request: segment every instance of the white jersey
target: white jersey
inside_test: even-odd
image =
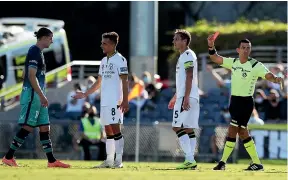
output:
[[[177,99],[183,97],[184,97],[185,93],[186,71],[187,68],[193,68],[193,74],[192,87],[189,98],[190,97],[197,99],[199,103],[198,83],[198,75],[197,58],[195,54],[191,49],[187,49],[186,51],[181,54],[178,60],[176,67],[176,93]]]
[[[101,87],[101,106],[105,106],[118,105],[122,103],[123,97],[122,82],[120,76],[124,74],[128,74],[127,60],[119,53],[117,52],[109,58],[105,57],[102,60],[99,69],[99,74],[102,78]]]

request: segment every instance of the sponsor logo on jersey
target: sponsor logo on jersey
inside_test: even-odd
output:
[[[112,70],[113,70],[113,64],[110,63],[109,65],[109,69]]]
[[[30,60],[29,63],[39,64],[38,63],[38,61],[34,60]]]

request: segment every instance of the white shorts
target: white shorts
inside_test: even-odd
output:
[[[118,105],[114,105],[116,106],[101,106],[100,118],[101,124],[102,126],[114,124],[123,124],[123,114]]]
[[[173,118],[172,127],[192,128],[199,128],[199,127],[198,123],[199,119],[200,108],[198,100],[194,98],[190,98],[189,102],[190,104],[190,108],[188,111],[184,111],[182,107],[183,102],[184,98],[178,98],[175,103],[174,107]]]

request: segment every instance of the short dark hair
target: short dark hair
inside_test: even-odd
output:
[[[51,36],[49,35],[53,34],[51,30],[47,28],[43,27],[38,30],[39,31],[34,32],[35,37],[38,39],[39,39],[44,36]]]
[[[185,40],[186,38],[187,42],[187,46],[190,44],[191,40],[191,35],[187,30],[181,29],[176,29],[175,34],[179,34],[182,40]]]
[[[238,42],[238,47],[240,47],[241,43],[252,43],[247,39],[243,39]]]
[[[119,40],[119,35],[115,32],[106,32],[108,33],[104,33],[102,34],[102,38],[106,38],[110,40],[116,45],[118,44]]]

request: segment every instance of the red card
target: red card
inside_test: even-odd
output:
[[[218,38],[219,32],[218,31],[214,33],[216,34],[213,35],[213,40],[216,40],[217,36]]]

